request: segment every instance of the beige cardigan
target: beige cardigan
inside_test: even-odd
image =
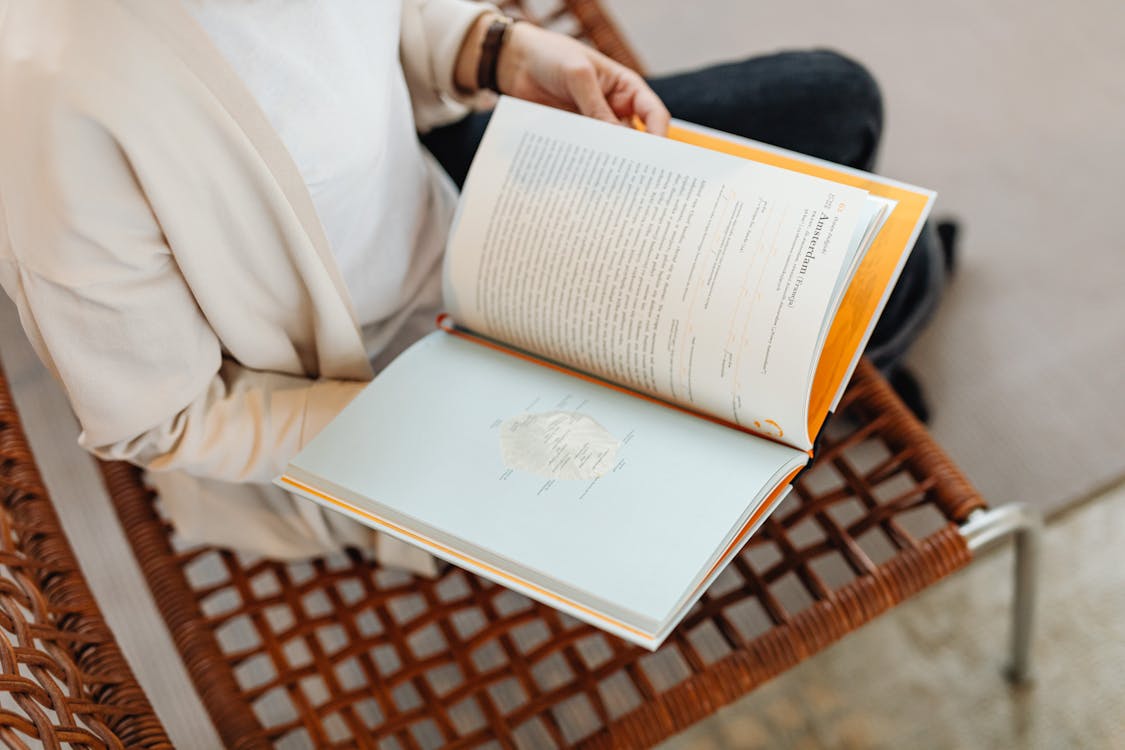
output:
[[[174,470],[206,480],[194,488],[219,482],[269,482],[296,451],[351,399],[372,375],[350,300],[301,176],[279,138],[232,69],[177,0],[0,0],[0,282],[18,306],[22,323],[40,358],[65,388],[81,426],[80,445],[105,458],[128,460],[162,473]],[[461,0],[404,0],[400,54],[420,130],[454,120],[466,112],[452,81],[455,58],[466,30],[486,6]],[[337,530],[301,502],[289,541],[254,543],[254,530],[239,529],[244,545],[277,555],[315,554],[339,543]],[[178,505],[197,535],[224,542],[233,521],[208,515],[225,507],[222,488],[195,508],[183,497],[188,479],[180,474]]]

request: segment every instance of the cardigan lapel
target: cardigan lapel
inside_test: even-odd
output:
[[[307,187],[290,153],[241,79],[179,0],[115,0],[138,17],[175,52],[204,85],[210,90],[247,136],[273,176],[304,230],[320,261],[320,265],[329,277],[352,324],[354,343],[345,354],[348,362],[322,364],[322,376],[371,378],[372,371],[363,346],[357,314]]]

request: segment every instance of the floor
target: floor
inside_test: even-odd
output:
[[[1011,560],[1010,546],[998,551],[930,589],[746,697],[662,745],[662,750],[748,750],[762,748],[849,748],[869,750],[899,748],[922,750],[1016,748],[1023,750],[1125,747],[1125,600],[1125,566],[1117,550],[1125,533],[1125,484],[1050,524],[1044,537],[1040,608],[1034,655],[1035,681],[1026,687],[1011,687],[1001,676],[1007,642]]]

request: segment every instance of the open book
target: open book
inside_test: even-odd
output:
[[[438,329],[396,359],[290,463],[279,485],[642,646],[655,649],[782,498],[793,478],[809,461],[816,436],[843,391],[934,198],[931,192],[683,123],[675,123],[667,139],[512,99],[501,99],[470,169],[448,245],[444,274],[446,315]]]

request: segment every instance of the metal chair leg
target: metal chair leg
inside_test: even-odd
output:
[[[1010,645],[1010,661],[1005,671],[1008,680],[1017,684],[1029,681],[1031,674],[1031,650],[1039,571],[1040,543],[1042,520],[1038,513],[1018,503],[973,512],[960,529],[971,551],[975,551],[1014,536],[1014,581],[1012,611],[1013,618]]]

